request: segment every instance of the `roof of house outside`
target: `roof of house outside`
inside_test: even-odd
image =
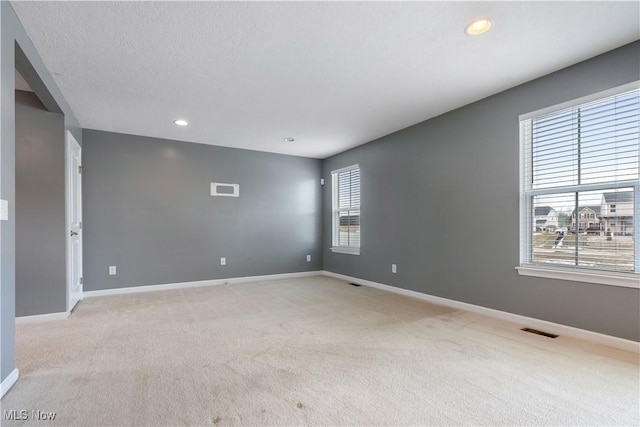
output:
[[[596,216],[600,216],[601,212],[601,205],[591,205],[587,206],[578,206],[579,212],[581,212],[586,209],[589,209],[595,212]],[[574,216],[575,214],[575,209],[574,209],[571,214],[571,216]]]
[[[603,194],[605,202],[605,204],[626,203],[633,203],[633,191],[624,191],[622,192],[609,192]]]
[[[548,213],[553,209],[549,206],[537,206],[536,208],[535,206],[535,211],[534,215],[537,216],[542,216],[550,214]]]

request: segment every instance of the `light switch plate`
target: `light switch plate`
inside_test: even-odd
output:
[[[8,220],[8,201],[6,200],[0,200],[0,220]]]

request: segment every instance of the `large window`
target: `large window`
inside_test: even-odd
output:
[[[621,283],[630,280],[640,283],[636,275],[640,273],[639,222],[640,202],[640,92],[636,84],[624,88],[541,111],[525,115],[520,117],[521,164],[521,269],[528,267],[547,268],[603,276],[613,273],[621,277]],[[576,217],[583,219],[590,212],[589,221],[575,221]]]
[[[338,170],[332,172],[333,240],[332,251],[353,254],[360,254],[360,170],[358,165],[354,165],[349,167]]]

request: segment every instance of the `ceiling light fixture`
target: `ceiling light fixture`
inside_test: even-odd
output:
[[[291,137],[286,137],[282,139],[286,142],[294,142],[295,140],[295,138]]]
[[[188,122],[186,120],[182,119],[177,119],[179,120],[175,120],[174,123],[179,126],[187,126],[188,124]]]
[[[488,19],[481,19],[473,22],[468,25],[465,29],[465,33],[473,36],[482,34],[488,31],[492,28],[493,24],[492,20]]]

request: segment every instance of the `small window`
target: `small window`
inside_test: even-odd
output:
[[[520,117],[521,165],[521,260],[519,270],[521,274],[536,275],[533,271],[540,268],[578,272],[582,281],[587,270],[608,271],[618,273],[634,273],[634,281],[640,272],[640,256],[637,243],[640,234],[636,209],[639,205],[640,189],[640,126],[638,118],[640,111],[640,91],[637,83],[620,89],[525,115]],[[540,210],[560,212],[582,221],[574,221],[567,235],[561,236],[551,232],[540,232],[535,221]],[[588,218],[599,218],[600,222],[586,222]],[[627,221],[629,225],[622,225],[621,220]]]
[[[359,255],[360,251],[360,219],[361,215],[360,200],[360,169],[358,165],[354,165],[349,167],[338,170],[332,172],[332,209],[333,243],[331,249],[334,252],[338,252]]]

